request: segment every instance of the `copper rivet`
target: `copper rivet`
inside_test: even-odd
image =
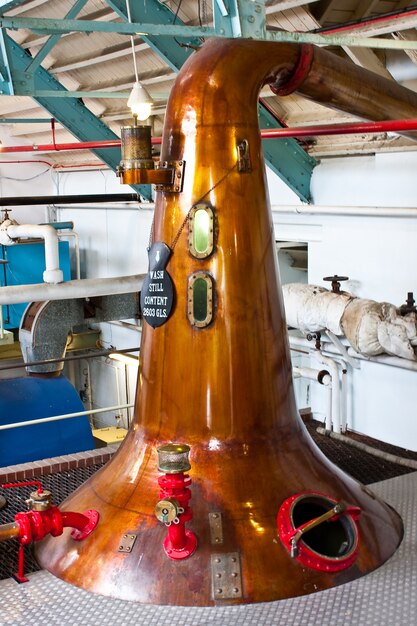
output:
[[[217,573],[216,576],[217,578],[221,578],[221,573]]]
[[[235,572],[233,572],[232,575],[232,577],[236,578],[237,577],[237,573]]]
[[[237,588],[235,588],[233,589],[234,593],[238,593],[239,591],[239,589]]]
[[[221,559],[220,558],[216,558],[215,561],[216,563],[220,563],[221,561]]]
[[[222,589],[217,589],[216,592],[217,594],[221,594],[222,593]]]

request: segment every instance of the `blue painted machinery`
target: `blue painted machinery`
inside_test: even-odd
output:
[[[88,417],[84,416],[15,428],[0,431],[0,466],[7,466],[95,448]],[[31,376],[0,380],[0,425],[21,422],[70,413],[83,411],[84,407],[74,387],[63,375],[51,377]]]
[[[0,286],[8,286],[24,284],[34,284],[43,282],[43,273],[45,269],[45,255],[43,242],[22,243],[11,246],[0,246],[0,259],[7,262],[0,264]],[[26,308],[27,304],[3,305],[4,328],[9,329],[19,328],[21,318]],[[64,276],[64,280],[71,280],[70,267],[70,263],[69,242],[65,241],[59,241],[59,263]]]

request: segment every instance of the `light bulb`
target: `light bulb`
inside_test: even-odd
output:
[[[139,82],[135,82],[127,102],[128,107],[131,109],[133,115],[137,117],[138,120],[143,121],[147,119],[151,114],[152,106],[153,102],[152,99],[147,91]]]

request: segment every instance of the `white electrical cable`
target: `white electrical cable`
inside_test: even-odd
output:
[[[135,76],[135,83],[139,83],[137,64],[136,59],[134,41],[133,35],[131,35],[130,38],[132,50],[133,59]],[[130,1],[126,0],[126,7],[127,11],[128,21],[130,24],[132,23],[130,5]]]

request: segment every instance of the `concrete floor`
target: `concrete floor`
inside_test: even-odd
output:
[[[30,582],[20,585],[11,579],[0,581],[0,626],[9,626],[131,626],[204,626],[208,625],[219,626],[259,626],[275,624],[287,626],[413,626],[417,621],[417,472],[373,484],[372,489],[395,508],[403,517],[405,528],[405,536],[399,549],[388,562],[372,574],[351,583],[311,595],[276,602],[242,606],[207,608],[174,607],[141,605],[103,597],[84,591],[67,584],[44,571],[29,574]]]

